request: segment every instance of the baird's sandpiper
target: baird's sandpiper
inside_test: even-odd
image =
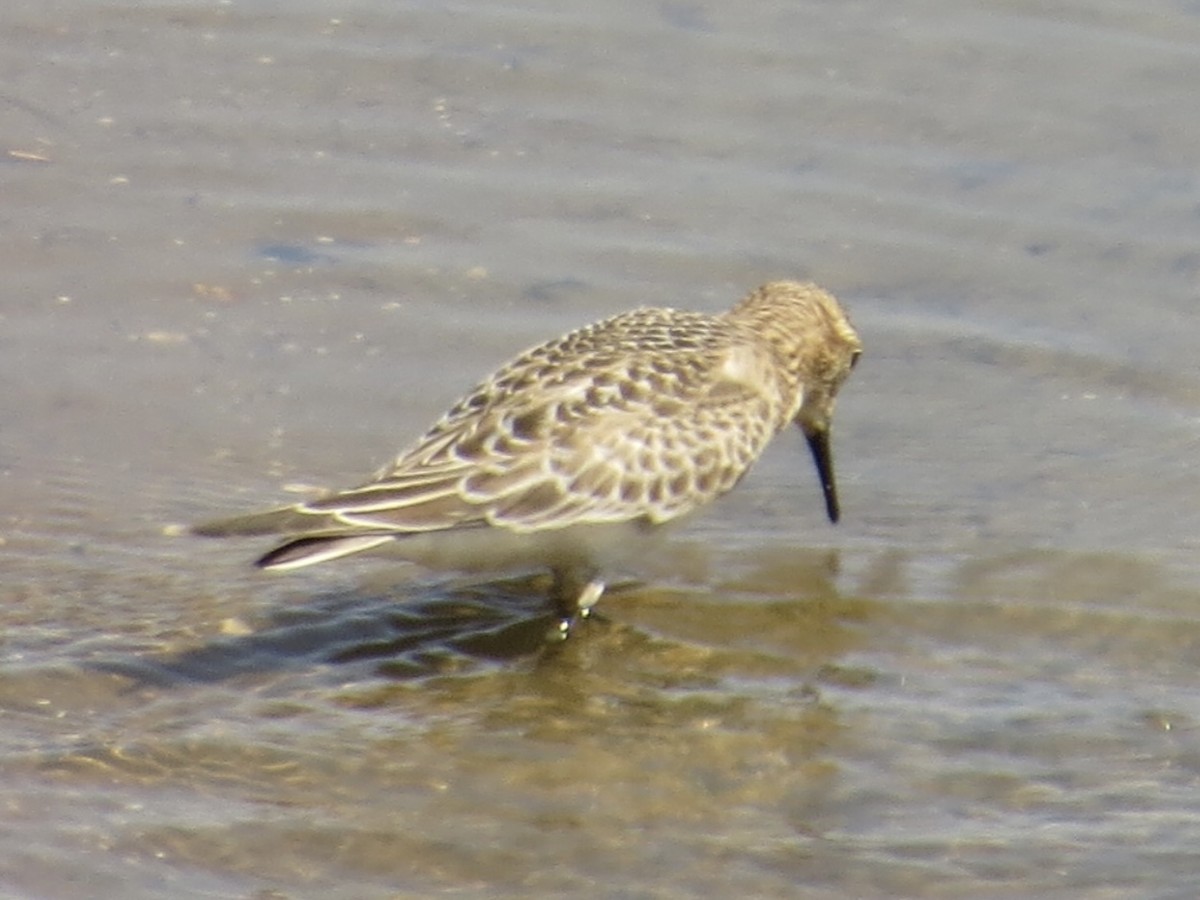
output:
[[[755,289],[726,314],[712,315],[661,308],[641,308],[589,325],[526,351],[479,384],[396,459],[363,485],[285,507],[195,526],[194,533],[212,536],[277,534],[285,541],[257,561],[264,569],[287,570],[390,544],[408,559],[458,569],[548,568],[553,576],[552,597],[564,637],[575,618],[586,615],[605,589],[599,570],[623,545],[639,543],[639,533],[687,514],[734,488],[773,436],[794,421],[803,431],[815,462],[830,521],[840,517],[828,434],[836,393],[861,353],[861,342],[834,297],[814,284],[780,281]]]

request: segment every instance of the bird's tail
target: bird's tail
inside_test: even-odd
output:
[[[228,537],[270,535],[281,535],[287,538],[286,542],[273,549],[257,561],[258,567],[282,571],[298,568],[370,549],[395,539],[396,533],[360,529],[355,532],[332,515],[304,511],[304,507],[288,506],[251,514],[201,523],[189,528],[192,534],[208,537]]]

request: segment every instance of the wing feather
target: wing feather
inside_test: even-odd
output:
[[[519,532],[639,519],[655,523],[673,519],[733,487],[788,416],[779,406],[776,363],[753,335],[739,334],[719,319],[663,310],[641,310],[571,334],[526,352],[461,400],[420,439],[368,483],[291,507],[227,522],[227,533],[262,533],[271,530],[328,541],[341,535],[398,535],[490,524]],[[305,548],[297,545],[296,553],[282,556],[279,564],[290,564]]]

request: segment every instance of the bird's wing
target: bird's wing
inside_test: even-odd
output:
[[[587,365],[541,380],[524,378],[517,361],[467,396],[412,447],[369,483],[294,507],[323,531],[416,533],[479,525],[499,526],[519,532],[640,519],[655,523],[667,521],[733,488],[779,426],[778,392],[763,374],[773,369],[752,341],[715,348],[661,349],[649,356],[592,357]]]

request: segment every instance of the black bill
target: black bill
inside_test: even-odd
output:
[[[839,520],[840,512],[833,467],[829,430],[823,429],[805,429],[805,435],[815,463],[823,492],[828,517],[831,522],[835,523]]]

